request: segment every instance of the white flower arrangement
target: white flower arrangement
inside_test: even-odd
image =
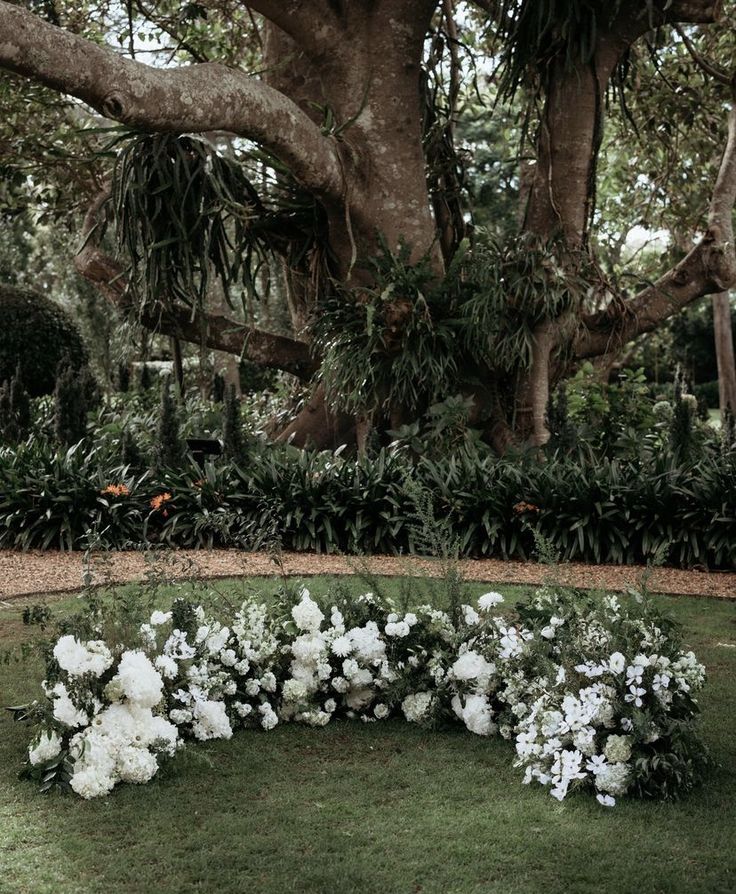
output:
[[[252,598],[226,623],[179,599],[171,611],[157,611],[140,628],[138,642],[115,646],[66,634],[56,642],[44,687],[47,699],[41,724],[29,749],[26,775],[48,783],[55,780],[87,799],[108,794],[119,783],[146,783],[156,775],[161,762],[189,741],[228,739],[241,727],[273,728],[281,721],[323,726],[336,717],[356,717],[370,723],[398,716],[426,726],[456,719],[474,734],[512,739],[524,782],[538,781],[561,801],[574,789],[589,789],[606,808],[625,794],[669,796],[693,783],[699,746],[691,729],[697,706],[694,696],[704,683],[704,669],[692,653],[681,650],[671,624],[647,604],[610,597],[598,601],[557,588],[544,588],[514,612],[494,616],[504,597],[492,592],[481,595],[476,608],[461,604],[453,616],[427,605],[403,614],[371,593],[324,611],[304,588],[295,600],[270,607]]]

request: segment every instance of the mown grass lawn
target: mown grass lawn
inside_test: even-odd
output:
[[[339,723],[317,730],[282,724],[270,733],[240,732],[231,741],[192,745],[148,787],[121,786],[107,799],[90,802],[56,794],[42,796],[15,775],[28,741],[28,729],[5,718],[0,722],[0,890],[5,894],[90,894],[98,892],[294,892],[468,894],[472,892],[638,892],[733,892],[736,886],[736,649],[719,644],[736,643],[736,604],[703,599],[659,597],[685,626],[688,641],[709,669],[709,682],[702,699],[705,738],[719,764],[703,787],[679,804],[620,802],[614,810],[605,810],[591,797],[573,796],[561,805],[539,787],[524,787],[512,765],[512,747],[500,740],[485,740],[454,728],[430,733],[396,720],[379,724]],[[39,665],[0,666],[0,703],[15,704],[38,695]],[[20,621],[21,605],[0,606],[0,651],[30,635]],[[330,581],[317,579],[308,582],[313,594],[324,593]],[[524,595],[522,589],[504,588],[508,598]],[[58,612],[74,605],[70,600],[55,605]],[[242,584],[223,585],[236,595]]]

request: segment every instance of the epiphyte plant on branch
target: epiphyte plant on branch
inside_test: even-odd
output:
[[[378,0],[370,4],[342,0],[219,2],[202,3],[211,32],[231,21],[225,45],[250,38],[261,64],[258,78],[234,66],[235,55],[202,38],[204,19],[173,25],[170,17],[136,7],[137,19],[174,37],[179,65],[150,65],[72,32],[71,8],[56,4],[56,25],[14,4],[0,2],[0,66],[17,75],[14,88],[22,93],[26,79],[82,101],[96,113],[141,133],[119,159],[114,186],[118,232],[127,258],[109,258],[97,238],[103,202],[92,202],[76,267],[118,305],[129,305],[137,292],[167,303],[163,309],[138,308],[143,324],[313,380],[313,392],[302,410],[278,436],[325,448],[363,437],[371,426],[379,436],[422,413],[428,403],[460,393],[474,404],[473,416],[494,448],[545,443],[548,396],[576,363],[615,353],[689,304],[736,282],[732,213],[736,189],[736,112],[722,123],[721,163],[712,165],[712,193],[689,222],[689,233],[701,232],[668,270],[628,295],[602,278],[595,262],[596,195],[604,117],[615,122],[616,104],[608,102],[612,86],[627,106],[636,96],[636,71],[727,32],[732,5],[713,0],[577,0],[563,5],[546,0],[472,0]],[[462,112],[459,55],[465,48],[500,63],[481,99],[489,117],[495,105],[521,115],[525,158],[519,168],[518,236],[508,245],[494,245],[472,228],[472,207],[452,143]],[[207,310],[207,277],[250,282],[261,251],[283,262],[294,335],[277,335]],[[297,198],[292,230],[263,226],[270,204],[245,176],[207,147],[219,135],[255,146]],[[723,106],[726,83],[712,74],[702,85],[702,105]],[[426,88],[441,47],[447,48],[445,91]],[[187,220],[162,212],[176,196]],[[693,58],[691,72],[708,71]]]

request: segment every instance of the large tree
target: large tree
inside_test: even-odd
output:
[[[203,283],[198,300],[188,300],[186,283],[170,264],[157,271],[137,258],[150,282],[142,297],[124,257],[111,257],[101,240],[110,190],[103,189],[86,216],[77,268],[120,307],[133,308],[145,325],[314,380],[311,398],[280,437],[324,447],[363,439],[371,427],[383,431],[416,418],[434,400],[460,393],[473,400],[473,419],[499,452],[514,444],[545,442],[549,390],[576,362],[610,354],[702,296],[724,291],[736,282],[732,214],[736,192],[736,113],[731,109],[706,214],[690,224],[702,236],[681,259],[633,294],[623,291],[597,265],[591,236],[605,111],[612,89],[622,97],[632,88],[627,70],[642,39],[664,54],[678,38],[672,26],[716,26],[723,12],[719,0],[572,0],[476,0],[460,9],[465,22],[477,22],[500,66],[494,85],[495,99],[529,109],[522,130],[530,150],[520,168],[518,233],[504,240],[471,234],[462,202],[462,168],[453,145],[458,92],[460,41],[451,0],[257,0],[245,3],[206,1],[195,8],[232,25],[234,47],[257,46],[262,75],[248,76],[232,51],[215,60],[202,18],[188,30],[166,4],[126,6],[166,30],[195,64],[156,67],[42,19],[22,6],[0,1],[0,67],[81,102],[103,116],[145,134],[206,135],[210,143],[240,137],[259,147],[280,188],[298,197],[301,219],[275,215],[243,179],[241,201],[250,211],[246,238],[255,239],[258,213],[275,224],[266,247],[284,261],[295,337],[275,335],[208,312]],[[130,163],[113,177],[115,223],[125,231],[136,268],[136,245],[131,239]],[[169,137],[137,144],[187,167],[199,151],[192,142],[174,151]],[[208,250],[198,257],[227,279],[223,257]],[[199,238],[212,240],[235,225],[223,218],[221,229],[203,223]],[[712,90],[728,91],[728,75],[715,68]],[[436,65],[444,66],[444,100],[438,99]],[[133,228],[137,236],[158,232],[139,218]],[[229,177],[228,198],[235,202],[239,180]],[[312,222],[311,240],[304,241],[304,215]],[[137,215],[151,208],[138,195]]]

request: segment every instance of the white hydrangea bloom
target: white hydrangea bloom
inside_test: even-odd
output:
[[[61,750],[61,740],[55,730],[42,732],[36,741],[29,749],[28,755],[31,764],[35,766],[46,762],[58,756]]]
[[[232,729],[224,701],[197,701],[194,706],[193,713],[194,722],[192,728],[195,737],[200,740],[219,739],[228,739],[232,737]]]
[[[626,763],[614,763],[612,764],[607,764],[599,770],[595,778],[595,785],[598,790],[615,796],[621,796],[625,794],[631,781],[631,769]]]
[[[300,702],[306,700],[308,693],[307,687],[303,681],[296,679],[290,679],[284,683],[282,692],[284,700],[288,702]]]
[[[302,588],[301,595],[301,601],[292,608],[292,616],[298,628],[305,631],[312,632],[318,631],[324,618],[324,615],[317,604],[310,598],[308,590]]]
[[[278,723],[278,717],[269,703],[264,703],[259,706],[258,710],[262,716],[261,725],[266,731],[273,729]]]
[[[129,783],[144,784],[150,781],[158,770],[158,763],[156,757],[147,749],[131,746],[124,746],[119,750],[117,758],[117,769],[120,781]]]
[[[421,722],[426,718],[434,703],[434,697],[432,693],[425,691],[420,692],[408,695],[402,702],[401,706],[403,714],[407,721],[417,723]]]
[[[604,753],[608,761],[612,763],[625,763],[630,759],[632,752],[632,740],[630,736],[608,735],[604,749]]]
[[[492,720],[492,713],[487,697],[480,695],[469,695],[464,700],[462,705],[461,718],[468,730],[478,735],[484,736],[488,736],[495,732],[496,728]]]
[[[63,682],[58,682],[53,688],[53,715],[56,720],[69,727],[73,728],[87,725],[89,721],[88,716],[86,712],[76,707],[71,698]]]
[[[113,662],[112,654],[103,641],[89,641],[83,644],[72,635],[64,635],[58,640],[53,649],[53,654],[61,669],[65,671],[72,677],[88,674],[98,677],[111,667]]]
[[[151,708],[157,705],[162,698],[163,684],[162,677],[145,654],[137,650],[123,652],[118,668],[118,671],[114,680],[120,688],[124,696],[130,701],[144,708]]]

